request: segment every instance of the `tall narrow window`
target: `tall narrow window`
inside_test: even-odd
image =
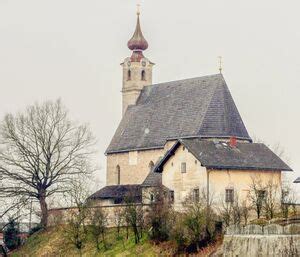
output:
[[[154,202],[154,194],[152,192],[150,195],[150,201],[151,203]]]
[[[186,164],[187,163],[183,162],[181,164],[181,173],[186,173]]]
[[[233,203],[234,201],[234,190],[232,189],[226,189],[225,192],[225,202],[228,203]]]
[[[174,203],[174,191],[172,190],[170,191],[169,192],[169,199],[170,203]]]
[[[193,198],[194,202],[197,202],[195,203],[199,202],[200,198],[199,189],[197,188],[193,190]]]
[[[127,80],[131,80],[131,70],[128,70],[127,75]]]
[[[116,170],[117,184],[118,185],[120,185],[120,175],[121,177],[120,171],[120,167],[121,166],[117,165]]]
[[[149,170],[152,171],[154,167],[154,165],[153,161],[150,161],[149,166]]]
[[[146,80],[146,74],[144,70],[141,72],[141,80]]]
[[[264,190],[258,190],[258,200],[262,202],[264,199],[265,201],[266,195],[266,191]]]

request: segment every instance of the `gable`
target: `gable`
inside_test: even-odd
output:
[[[129,106],[106,152],[111,153],[136,150],[159,148],[163,148],[166,140],[190,137],[226,137],[235,136],[240,139],[251,140],[231,96],[224,79],[221,74],[202,77],[153,85],[144,87],[140,95],[136,104]]]

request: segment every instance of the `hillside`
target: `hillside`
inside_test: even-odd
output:
[[[127,241],[125,230],[121,231],[121,235],[119,239],[116,238],[116,231],[111,229],[107,233],[106,237],[108,248],[106,251],[101,244],[101,250],[97,251],[90,234],[88,235],[86,244],[82,252],[82,256],[88,257],[91,256],[145,256],[149,257],[154,256],[164,256],[170,254],[171,248],[169,244],[166,251],[162,249],[164,248],[156,246],[149,241],[145,235],[139,245],[135,245],[133,235],[129,234],[129,238]],[[10,255],[13,257],[23,257],[27,256],[34,257],[36,256],[41,257],[71,256],[80,256],[79,252],[75,248],[65,237],[64,231],[64,227],[55,227],[57,228],[52,228],[47,231],[34,234],[28,239],[25,245]]]

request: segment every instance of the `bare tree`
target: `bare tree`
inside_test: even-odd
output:
[[[70,210],[67,217],[67,225],[65,228],[64,233],[68,241],[73,245],[74,245],[79,252],[80,256],[82,255],[82,250],[87,240],[87,223],[90,216],[90,209],[87,201],[86,200],[89,194],[85,186],[83,181],[73,181],[71,186],[67,188],[67,193],[73,203],[75,208],[71,209]]]
[[[292,206],[294,206],[295,201],[295,197],[293,192],[290,186],[286,181],[285,183],[283,183],[281,190],[281,203],[280,207],[282,215],[286,220],[289,216],[290,210]]]
[[[273,219],[276,211],[278,210],[280,200],[279,191],[279,186],[272,181],[274,180],[269,180],[266,185],[265,188],[265,196],[263,208],[267,219]]]
[[[169,236],[170,226],[170,221],[172,212],[172,208],[168,190],[161,185],[150,190],[150,195],[143,197],[145,198],[149,198],[150,205],[146,217],[147,223],[150,228],[150,236],[152,240],[162,241],[167,240]]]
[[[195,197],[191,195],[186,198],[184,205],[184,212],[183,225],[187,228],[188,232],[188,240],[191,244],[195,244],[198,252],[200,247],[210,242],[215,232],[215,220],[216,216],[212,208],[212,205],[214,201],[213,194],[210,195],[208,200],[207,193],[207,189],[203,188],[199,190],[200,196]]]
[[[248,205],[246,200],[245,199],[242,203],[241,208],[241,213],[244,223],[244,225],[247,225],[250,214],[250,207]]]
[[[232,216],[233,210],[232,203],[228,202],[227,202],[223,200],[221,203],[219,210],[219,214],[226,227],[230,225],[231,225],[232,221]],[[224,198],[223,196],[222,198]]]
[[[133,192],[129,192],[129,194],[125,197],[125,201],[126,205],[124,208],[124,216],[127,226],[130,226],[134,234],[135,238],[135,243],[137,244],[139,243],[142,236],[142,232],[144,223],[144,217],[143,208],[141,204],[137,204],[135,201],[134,193]]]
[[[258,219],[260,218],[262,214],[264,201],[265,201],[266,189],[262,184],[262,182],[260,178],[258,177],[252,177],[252,181],[250,187],[249,195],[248,195],[251,205],[255,211]]]
[[[9,197],[22,196],[30,198],[34,198],[39,201],[41,212],[41,223],[44,228],[47,224],[48,216],[47,198],[56,193],[60,193],[65,191],[65,184],[71,182],[75,175],[82,174],[89,170],[85,168],[87,164],[92,151],[94,139],[89,129],[86,125],[78,125],[69,119],[67,111],[59,99],[55,102],[46,102],[42,104],[36,104],[28,107],[25,112],[14,115],[10,114],[6,115],[0,127],[0,175],[5,183],[0,186],[0,196]]]
[[[117,237],[119,240],[120,236],[120,231],[121,227],[124,223],[124,213],[121,207],[115,207],[114,210],[114,224],[117,230]]]
[[[104,249],[106,249],[106,244],[105,235],[107,227],[107,213],[101,208],[97,208],[92,212],[91,219],[91,234],[94,240],[96,247],[99,252],[100,248],[100,246],[101,240],[104,246]]]

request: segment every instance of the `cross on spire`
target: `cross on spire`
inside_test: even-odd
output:
[[[137,14],[139,17],[140,13],[140,4],[137,4]]]
[[[222,74],[223,66],[222,68],[223,65],[222,56],[218,56],[219,62],[219,73]]]

